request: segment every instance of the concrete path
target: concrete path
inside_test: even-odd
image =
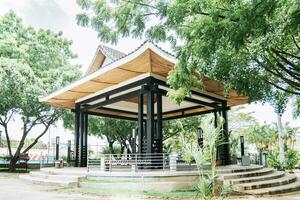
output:
[[[0,177],[0,199],[3,200],[94,200],[98,199],[105,200],[141,200],[141,198],[137,199],[136,198],[120,197],[121,196],[115,197],[92,196],[76,194],[70,193],[72,194],[63,193],[55,191],[56,187],[38,185],[34,185],[18,179],[17,177],[7,177],[9,178]],[[300,193],[294,194],[286,196],[282,196],[266,197],[261,198],[248,196],[238,198],[233,196],[230,200],[247,200],[245,199],[252,200],[287,200],[285,199],[294,200],[300,200]],[[155,200],[155,198],[149,198],[147,199]]]
[[[134,200],[129,198],[128,199],[124,198],[116,197],[91,196],[76,194],[72,194],[56,192],[57,187],[46,186],[38,185],[34,185],[18,179],[19,178],[2,178],[1,176],[0,181],[0,199],[3,200],[97,200],[115,200],[119,199],[130,200]]]

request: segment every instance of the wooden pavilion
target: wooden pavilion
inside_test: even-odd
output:
[[[40,99],[40,101],[55,107],[71,109],[75,112],[75,165],[83,167],[87,165],[87,159],[88,115],[95,115],[130,120],[134,120],[138,122],[138,132],[137,153],[162,153],[162,121],[210,113],[219,113],[224,117],[223,131],[223,135],[226,142],[221,148],[221,158],[224,164],[229,164],[230,160],[229,154],[227,110],[232,106],[248,103],[248,98],[244,96],[239,96],[235,91],[231,91],[226,99],[224,96],[224,88],[214,80],[204,79],[204,86],[205,90],[192,89],[192,96],[184,98],[184,101],[179,105],[173,103],[166,97],[167,93],[170,89],[166,82],[166,77],[176,62],[176,58],[172,55],[151,42],[146,41],[142,45],[128,55],[103,45],[100,45],[86,75],[79,80],[47,96]]]

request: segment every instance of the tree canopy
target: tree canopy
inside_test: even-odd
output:
[[[300,42],[300,6],[298,0],[253,0],[249,1],[243,0],[234,1],[228,0],[224,1],[208,0],[189,0],[185,1],[175,0],[160,0],[156,1],[142,0],[114,0],[110,1],[96,0],[76,0],[84,11],[76,16],[79,25],[93,27],[102,41],[115,43],[121,37],[127,36],[140,37],[144,35],[154,41],[169,41],[172,45],[178,61],[168,77],[168,82],[174,90],[170,95],[178,104],[184,96],[189,95],[191,86],[203,87],[202,79],[206,77],[216,80],[224,86],[226,92],[235,89],[238,93],[249,96],[252,101],[260,99],[273,101],[274,95],[277,91],[292,95],[297,99],[295,105],[299,107],[300,83]]]
[[[71,41],[62,37],[62,33],[57,34],[47,30],[36,30],[31,27],[27,27],[23,25],[21,19],[17,17],[15,13],[10,12],[0,18],[0,79],[1,83],[0,98],[0,124],[4,129],[11,162],[10,168],[13,172],[16,163],[19,158],[20,153],[27,153],[47,131],[50,125],[51,125],[60,118],[63,111],[40,103],[38,98],[56,89],[65,85],[79,76],[78,66],[70,65],[70,60],[76,56],[70,50]],[[10,132],[8,125],[16,115],[21,116],[22,122],[22,136],[19,144],[15,152],[12,152],[10,144]],[[41,126],[40,133],[31,144],[24,148],[24,142],[26,138],[35,126]]]

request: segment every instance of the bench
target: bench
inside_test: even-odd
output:
[[[21,153],[19,156],[19,161],[16,165],[16,168],[22,169],[21,168],[26,170],[27,172],[28,166],[28,162],[30,159],[30,158],[28,154],[29,153]]]

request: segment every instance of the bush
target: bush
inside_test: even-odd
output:
[[[9,161],[10,161],[11,157],[7,155],[0,155],[0,160]]]
[[[114,152],[114,154],[120,155],[121,153],[121,146],[119,145],[115,145],[113,146]],[[103,149],[103,154],[112,154],[112,151],[111,150],[108,146]]]
[[[274,150],[269,152],[267,160],[268,165],[271,167],[281,171],[290,170],[290,171],[294,169],[298,166],[300,159],[300,153],[292,149],[288,148],[285,153],[285,159],[286,159],[284,163],[281,163],[279,160],[279,154],[278,150]]]

